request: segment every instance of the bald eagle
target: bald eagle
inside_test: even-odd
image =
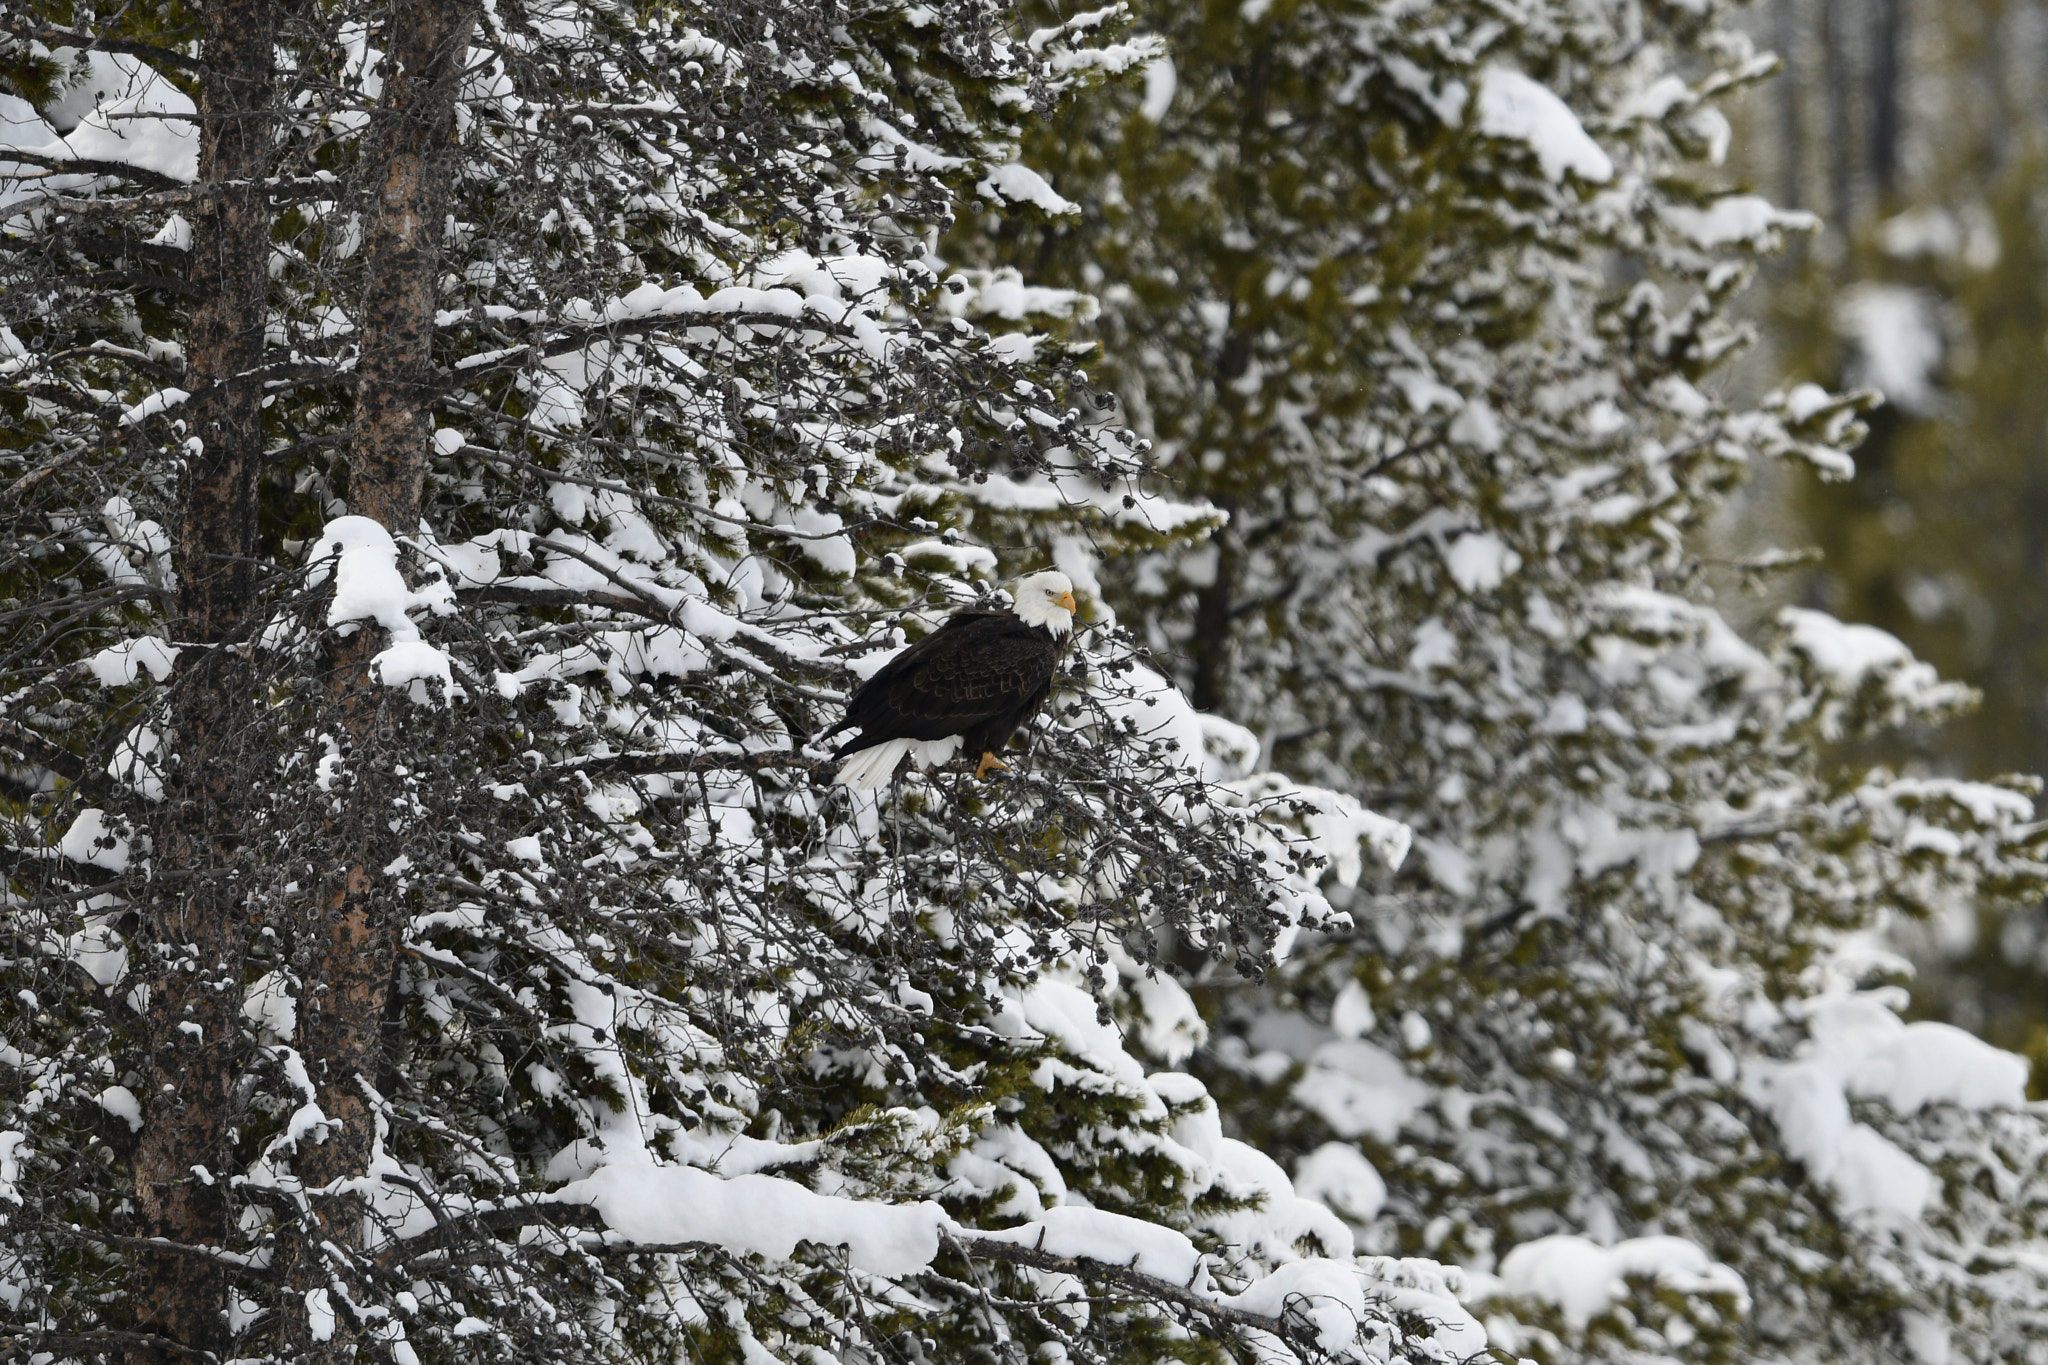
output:
[[[838,747],[834,757],[845,758],[836,783],[868,790],[888,782],[905,756],[914,756],[926,766],[946,761],[962,748],[981,756],[974,775],[981,780],[992,769],[1006,769],[996,756],[1016,729],[1036,713],[1048,697],[1058,663],[1071,633],[1076,606],[1069,578],[1054,571],[1025,576],[1015,585],[1015,610],[965,609],[886,664],[852,694],[845,718],[826,735],[856,728],[861,732]]]

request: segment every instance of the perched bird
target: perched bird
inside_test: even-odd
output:
[[[1017,728],[1030,719],[1047,699],[1060,658],[1071,635],[1075,603],[1070,580],[1058,571],[1028,574],[1015,585],[1015,610],[965,609],[954,614],[942,626],[888,662],[851,696],[845,718],[826,735],[856,728],[861,732],[838,747],[834,757],[846,758],[835,781],[868,790],[888,783],[904,756],[914,756],[927,766],[950,759],[962,747],[981,756],[974,775],[981,780],[992,769],[1006,769],[996,756]]]

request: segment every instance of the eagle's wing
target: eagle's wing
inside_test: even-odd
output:
[[[863,734],[841,747],[842,754],[892,738],[932,740],[960,734],[991,719],[1018,712],[1046,692],[1058,663],[1059,643],[1044,630],[1027,625],[1008,611],[962,611],[886,665],[857,690],[849,702],[846,725],[859,727]]]

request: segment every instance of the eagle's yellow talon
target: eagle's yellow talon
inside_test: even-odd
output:
[[[1008,766],[1001,762],[992,751],[984,751],[974,775],[977,780],[985,780],[988,773],[991,769],[1008,772]]]

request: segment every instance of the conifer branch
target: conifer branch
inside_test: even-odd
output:
[[[971,1232],[961,1236],[947,1236],[945,1240],[964,1257],[1003,1261],[1041,1271],[1103,1281],[1129,1289],[1151,1300],[1171,1303],[1220,1325],[1262,1331],[1284,1338],[1289,1334],[1289,1325],[1284,1319],[1258,1314],[1220,1302],[1171,1281],[1136,1270],[1133,1266],[1081,1257],[1064,1256],[1020,1244],[972,1237]]]
[[[52,47],[72,47],[82,51],[95,50],[141,57],[152,62],[174,66],[196,75],[205,75],[208,69],[205,63],[182,52],[156,44],[73,31],[59,26],[32,23],[17,19],[6,22],[5,31],[18,39],[43,43]]]

